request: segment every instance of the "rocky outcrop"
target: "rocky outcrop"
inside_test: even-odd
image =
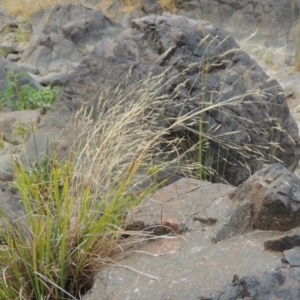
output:
[[[299,248],[300,242],[299,233],[300,219],[293,221],[293,216],[299,209],[300,194],[298,192],[300,180],[281,165],[276,164],[266,166],[251,177],[236,189],[228,185],[216,184],[190,179],[182,179],[157,191],[144,199],[138,207],[128,213],[126,220],[128,231],[139,230],[148,235],[149,241],[126,251],[123,257],[116,265],[104,267],[97,276],[93,290],[83,298],[86,300],[103,299],[209,299],[213,300],[238,299],[249,297],[253,299],[269,299],[273,296],[284,295],[289,299],[299,299],[298,277],[300,271]],[[283,232],[291,228],[295,229],[289,232]],[[291,221],[287,216],[289,210]]]
[[[110,19],[98,11],[94,11],[85,7],[71,4],[65,5],[57,5],[50,9],[37,12],[32,15],[31,20],[33,31],[30,41],[32,47],[27,54],[27,62],[37,67],[42,74],[49,72],[67,72],[75,68],[83,58],[94,46],[98,42],[108,36],[114,35],[123,28],[118,23]]]
[[[289,111],[283,91],[275,80],[271,80],[247,54],[241,50],[233,39],[208,22],[191,20],[166,13],[162,16],[153,15],[132,21],[132,29],[123,32],[112,41],[101,41],[91,53],[70,76],[65,85],[63,95],[59,101],[60,108],[70,112],[85,104],[97,107],[100,93],[109,87],[113,92],[117,86],[127,92],[145,89],[161,100],[161,113],[164,117],[156,122],[165,126],[172,125],[179,116],[189,118],[182,126],[176,126],[167,138],[174,139],[179,137],[186,140],[186,144],[180,148],[187,149],[193,147],[199,142],[199,130],[203,131],[206,138],[204,144],[209,145],[209,150],[202,155],[209,160],[201,162],[218,171],[212,175],[212,180],[223,180],[236,186],[247,179],[251,174],[260,169],[265,161],[279,160],[287,167],[293,170],[296,166],[300,155],[298,129]],[[107,107],[114,105],[114,95],[108,95]],[[198,148],[191,154],[197,159]],[[59,112],[54,107],[53,114]],[[49,112],[49,122],[52,117]],[[127,76],[130,69],[131,76]]]

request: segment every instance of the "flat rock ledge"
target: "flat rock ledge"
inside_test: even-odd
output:
[[[299,222],[289,221],[298,214],[300,195],[299,191],[300,181],[296,176],[279,164],[265,166],[237,188],[228,185],[212,183],[184,178],[161,189],[144,199],[140,205],[127,215],[127,230],[143,230],[153,235],[153,239],[129,252],[115,265],[104,267],[97,276],[92,290],[84,296],[84,300],[113,299],[209,299],[213,300],[236,299],[269,299],[278,293],[285,296],[273,299],[300,299],[299,279],[300,271],[300,233]],[[290,218],[285,218],[289,214]]]

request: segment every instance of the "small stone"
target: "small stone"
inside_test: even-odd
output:
[[[18,61],[20,58],[18,54],[15,54],[11,53],[7,55],[7,59],[8,59],[13,62]]]
[[[3,53],[4,56],[6,56],[11,53],[15,54],[20,52],[20,50],[14,43],[10,42],[5,42],[0,44],[0,52]]]
[[[299,247],[285,251],[284,252],[284,258],[285,262],[289,264],[292,267],[299,267],[300,265],[300,248]]]

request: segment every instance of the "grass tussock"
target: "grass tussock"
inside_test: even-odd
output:
[[[224,181],[223,175],[227,166],[243,165],[247,168],[247,158],[254,157],[265,160],[270,159],[276,160],[276,151],[280,147],[275,135],[271,141],[260,139],[261,145],[253,145],[250,138],[239,144],[233,136],[247,126],[249,137],[251,129],[247,120],[240,117],[236,112],[242,105],[253,104],[253,96],[262,102],[271,90],[262,91],[257,87],[224,100],[221,96],[230,92],[233,87],[224,86],[213,100],[206,101],[205,75],[211,66],[218,64],[220,60],[220,55],[189,66],[172,76],[172,67],[156,72],[155,64],[150,70],[148,77],[125,89],[120,86],[111,91],[108,87],[100,96],[96,105],[79,109],[71,122],[74,134],[73,145],[69,158],[62,162],[57,161],[54,154],[44,161],[35,163],[30,170],[25,170],[19,162],[15,166],[15,177],[14,188],[18,189],[24,210],[20,218],[12,222],[3,214],[4,224],[1,232],[2,242],[0,249],[0,265],[1,271],[0,298],[32,300],[49,299],[79,299],[92,285],[94,277],[102,266],[114,262],[117,254],[123,250],[119,243],[122,237],[122,225],[123,217],[130,208],[138,204],[144,197],[162,184],[175,173],[203,179],[211,179]],[[199,95],[193,96],[190,90],[184,102],[177,103],[173,101],[179,95],[181,83],[174,89],[172,94],[160,93],[164,88],[180,76],[196,69],[200,70],[194,81],[203,84],[203,90]],[[221,125],[210,125],[208,117],[212,113],[219,113],[224,120],[230,120],[228,131],[223,131]],[[233,161],[230,156],[232,152],[240,153],[240,161]],[[172,117],[169,113],[170,106],[179,112]],[[134,70],[130,69],[126,82],[130,82]],[[251,137],[260,135],[260,132],[252,132]],[[226,52],[221,58],[226,59],[230,53]],[[138,237],[142,233],[129,233]],[[183,107],[193,107],[186,112]],[[224,76],[230,76],[224,70]],[[169,54],[167,52],[160,59]]]
[[[54,155],[44,161],[35,163],[29,171],[24,169],[20,163],[15,164],[15,181],[13,185],[18,191],[24,208],[23,214],[13,222],[5,221],[1,232],[2,244],[0,248],[0,264],[1,272],[0,299],[79,299],[92,285],[94,277],[102,266],[114,262],[115,256],[123,250],[118,243],[121,237],[121,228],[123,217],[130,208],[138,204],[142,198],[160,185],[153,178],[155,172],[145,176],[139,176],[139,171],[152,160],[151,150],[160,143],[165,131],[155,126],[152,122],[155,112],[152,106],[156,100],[145,96],[146,92],[140,92],[140,100],[130,102],[130,95],[125,96],[116,89],[114,93],[118,103],[112,109],[107,109],[105,101],[100,97],[96,120],[94,111],[83,108],[74,116],[74,130],[77,134],[74,143],[74,155],[63,162],[58,162]],[[2,218],[7,221],[6,215],[2,212]],[[139,238],[141,233],[135,233]]]

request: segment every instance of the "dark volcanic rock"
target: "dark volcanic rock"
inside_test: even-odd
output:
[[[237,188],[231,196],[233,201],[238,202],[242,202],[249,201],[249,207],[251,210],[248,209],[252,217],[253,226],[257,229],[281,231],[286,231],[299,226],[300,224],[300,179],[294,174],[289,171],[279,164],[272,164],[257,172]]]
[[[112,92],[118,87],[127,91],[147,90],[161,99],[161,113],[164,117],[157,124],[173,124],[177,117],[194,115],[181,126],[176,126],[167,138],[173,139],[178,137],[186,139],[186,143],[182,148],[187,149],[199,142],[199,129],[205,132],[205,145],[210,145],[202,157],[209,157],[203,164],[208,165],[216,171],[211,177],[212,180],[223,180],[237,186],[256,171],[260,169],[265,161],[273,161],[275,156],[287,167],[293,170],[296,166],[300,156],[298,129],[289,111],[283,91],[275,80],[271,80],[247,54],[241,50],[233,39],[208,22],[192,20],[165,13],[163,16],[150,15],[132,22],[132,29],[123,32],[112,41],[102,41],[71,75],[66,83],[60,105],[67,106],[70,112],[84,104],[98,106],[99,94],[109,86]],[[115,97],[109,94],[107,106],[113,106]],[[190,155],[198,160],[198,149]],[[127,76],[130,69],[131,76]]]
[[[300,299],[300,288],[299,284],[300,272],[300,267],[295,267],[291,268],[280,268],[271,272],[267,272],[254,276],[247,276],[240,278],[236,277],[235,281],[229,286],[225,292],[216,292],[214,296],[208,297],[206,296],[197,298],[204,300],[227,300],[250,299],[261,300],[278,299],[286,299],[291,300]]]
[[[292,233],[284,236],[276,240],[270,240],[265,242],[264,245],[265,250],[272,251],[276,251],[283,252],[283,251],[291,249],[295,247],[300,246],[300,231],[298,230],[297,230]]]

